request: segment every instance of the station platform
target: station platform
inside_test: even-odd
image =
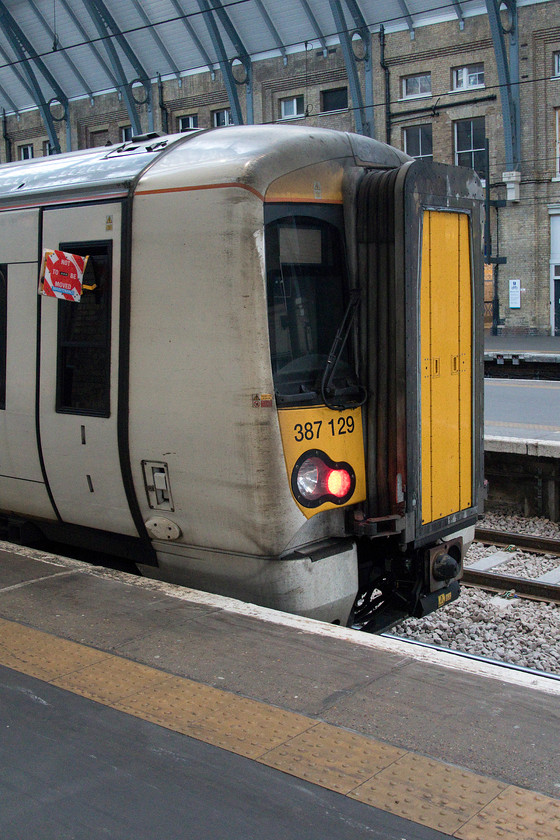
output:
[[[485,353],[492,354],[530,354],[550,356],[551,354],[560,356],[560,336],[540,336],[520,335],[510,334],[495,336],[486,333],[484,339],[484,347]]]
[[[485,334],[484,345],[484,362],[485,376],[493,377],[560,380],[560,336],[534,336],[509,334],[497,336]]]
[[[432,840],[454,837],[464,840],[556,840],[560,837],[559,680],[314,621],[0,542],[0,698],[2,734],[0,747],[0,836],[4,840],[35,838],[124,838],[262,838]]]

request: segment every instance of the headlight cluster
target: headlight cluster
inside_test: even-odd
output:
[[[295,497],[300,504],[305,507],[317,507],[326,502],[337,504],[344,504],[350,499],[355,489],[356,479],[353,468],[346,462],[335,463],[323,452],[319,450],[309,450],[300,456],[293,469],[291,479],[291,486]]]

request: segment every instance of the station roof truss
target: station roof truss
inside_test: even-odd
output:
[[[29,108],[39,108],[53,152],[61,151],[54,123],[66,121],[67,149],[70,145],[68,102],[115,90],[125,104],[134,133],[140,133],[138,105],[147,105],[149,129],[153,128],[152,85],[166,78],[175,78],[181,86],[187,75],[207,71],[222,75],[233,123],[253,122],[253,66],[258,60],[276,55],[288,64],[290,54],[312,48],[327,53],[330,46],[340,44],[347,72],[357,131],[375,137],[371,33],[408,30],[412,39],[418,27],[446,20],[456,21],[462,29],[466,17],[481,14],[489,16],[499,72],[506,129],[513,135],[508,139],[511,168],[515,168],[518,152],[518,91],[517,78],[515,42],[517,6],[537,0],[505,0],[510,26],[500,25],[500,0],[303,0],[119,0],[118,4],[103,0],[0,0],[0,109],[16,115]],[[511,40],[507,51],[504,38]]]

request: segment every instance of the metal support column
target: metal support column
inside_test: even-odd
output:
[[[345,0],[354,20],[355,30],[349,31],[342,6],[340,0],[329,0],[345,63],[349,84],[351,97],[354,108],[356,131],[361,134],[374,137],[373,102],[373,76],[371,54],[371,40],[369,30],[355,0]],[[358,61],[364,61],[366,100],[365,102],[362,92],[357,65]],[[363,46],[363,56],[358,57],[354,50],[354,35],[359,36]]]
[[[139,61],[102,0],[83,0],[85,5],[100,35],[104,40],[104,44],[114,73],[118,82],[118,89],[122,92],[134,135],[143,134],[139,115],[137,109],[137,104],[148,103],[148,114],[149,130],[153,130],[153,114],[151,80]],[[139,77],[130,83],[127,79],[112,39],[115,39],[134,68]],[[143,103],[138,103],[133,96],[133,85],[135,81],[141,82],[146,93],[146,97]]]
[[[362,56],[358,57],[353,48],[353,54],[356,61],[363,62],[364,70],[364,117],[365,135],[375,138],[374,112],[373,67],[371,36],[370,31],[356,0],[346,0],[347,5],[353,18],[356,29],[352,36],[357,34],[362,42],[364,51]]]
[[[218,17],[223,28],[238,54],[229,62],[232,69],[235,59],[239,60],[243,66],[245,73],[245,78],[241,80],[236,79],[232,71],[233,82],[237,85],[246,85],[246,120],[248,124],[254,124],[253,91],[253,86],[252,63],[250,56],[237,30],[234,26],[226,10],[223,6],[221,0],[209,0]]]
[[[55,127],[55,122],[50,109],[51,100],[47,102],[32,67],[32,62],[50,86],[55,95],[55,99],[63,106],[66,123],[67,147],[70,151],[71,144],[70,122],[68,116],[68,98],[54,77],[48,69],[6,7],[4,3],[0,0],[0,23],[8,40],[21,63],[21,68],[33,93],[34,98],[46,128],[51,148],[54,153],[60,153],[61,150]]]
[[[216,22],[211,9],[207,0],[197,0],[199,8],[203,12],[203,16],[206,26],[214,47],[222,73],[232,113],[234,123],[239,125],[243,123],[243,118],[237,92],[236,82],[232,72],[232,69]]]
[[[497,65],[502,108],[506,166],[508,172],[519,170],[521,158],[520,144],[519,66],[517,12],[517,0],[486,0],[487,9]],[[503,2],[506,5],[510,23],[507,29],[503,27],[499,9]],[[509,62],[504,38],[504,34],[510,35]]]

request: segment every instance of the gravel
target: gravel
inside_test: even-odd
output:
[[[464,587],[458,600],[422,619],[410,619],[392,628],[391,634],[439,646],[553,674],[560,675],[560,607],[554,604],[526,600],[507,593],[498,595],[486,593],[480,590]],[[501,512],[487,514],[479,527],[515,532],[534,534],[560,539],[560,526],[542,518],[525,518]],[[534,555],[512,548],[511,559],[492,570],[524,577],[536,577],[560,565],[560,558],[549,555]],[[471,564],[497,548],[473,544],[469,550],[465,565]]]
[[[474,543],[469,550],[464,564],[467,568],[482,558],[499,552],[508,554],[510,558],[491,568],[492,573],[517,576],[528,578],[536,578],[554,569],[560,565],[560,557],[553,555],[532,554],[525,550],[519,550],[512,546],[505,549],[492,546],[485,546],[479,543]]]

